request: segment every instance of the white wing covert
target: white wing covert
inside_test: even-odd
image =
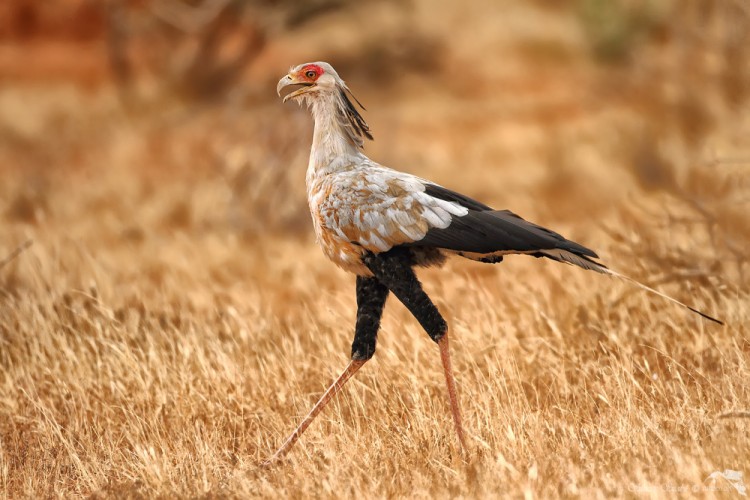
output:
[[[446,229],[451,223],[454,216],[465,216],[469,210],[455,202],[436,198],[426,193],[426,184],[419,178],[370,164],[366,170],[355,169],[331,175],[329,181],[331,185],[319,206],[323,225],[343,239],[376,253],[387,251],[397,245],[419,242],[432,229]]]

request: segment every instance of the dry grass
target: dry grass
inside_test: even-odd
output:
[[[436,347],[399,303],[389,301],[376,356],[308,431],[283,465],[267,471],[259,468],[347,361],[355,314],[353,279],[326,261],[312,240],[302,183],[311,127],[305,111],[282,107],[273,97],[247,106],[221,106],[194,114],[169,108],[126,114],[119,109],[114,89],[83,90],[64,84],[6,85],[0,97],[0,497],[324,497],[667,496],[720,489],[735,495],[729,483],[706,481],[710,473],[730,469],[750,474],[750,367],[747,198],[750,125],[745,100],[737,100],[738,72],[715,70],[723,50],[708,51],[690,81],[705,99],[691,102],[679,67],[643,75],[682,54],[680,42],[646,45],[637,55],[645,63],[629,70],[596,67],[573,32],[571,14],[540,1],[538,7],[505,7],[509,31],[491,37],[498,18],[481,23],[487,5],[468,11],[477,35],[452,48],[445,68],[426,77],[408,76],[388,87],[372,87],[356,75],[348,80],[366,104],[377,141],[367,146],[370,155],[546,224],[599,251],[605,262],[724,319],[726,327],[717,326],[616,281],[555,263],[517,257],[493,267],[453,260],[445,269],[421,272],[422,281],[452,325],[454,360],[471,448],[467,461],[458,458]],[[473,43],[494,48],[503,65],[469,64]],[[305,57],[287,53],[289,60],[254,71],[275,75]],[[449,68],[466,67],[472,90]],[[12,255],[29,238],[34,244]]]

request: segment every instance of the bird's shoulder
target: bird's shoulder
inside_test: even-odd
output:
[[[431,182],[411,174],[391,169],[370,161],[329,173],[320,183],[321,201],[323,206],[379,210],[387,207],[396,206],[402,209],[412,209],[419,211],[427,207],[442,206],[452,212],[456,209],[461,213],[463,209],[459,199],[444,196],[444,192],[451,192]]]

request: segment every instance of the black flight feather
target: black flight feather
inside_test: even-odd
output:
[[[429,183],[426,187],[426,193],[436,198],[457,203],[470,210],[467,215],[453,218],[451,224],[445,229],[431,228],[422,240],[411,244],[415,246],[428,246],[461,252],[484,254],[503,252],[532,253],[543,250],[564,250],[582,257],[599,258],[595,252],[552,231],[532,223],[507,210],[495,210],[484,204],[461,194]]]

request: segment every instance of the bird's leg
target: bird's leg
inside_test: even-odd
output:
[[[431,338],[438,344],[445,376],[454,425],[462,452],[467,449],[463,427],[458,396],[451,363],[448,338],[448,326],[436,307],[424,291],[412,268],[413,263],[410,251],[403,248],[396,248],[380,254],[367,254],[362,260],[379,281],[385,285],[404,304],[420,323]]]
[[[358,308],[354,339],[351,352],[351,360],[368,361],[374,354],[376,346],[377,336],[380,326],[380,322],[387,297],[389,293],[389,289],[375,278],[357,276],[356,287],[357,304]]]
[[[268,466],[276,462],[285,456],[316,417],[352,376],[363,366],[366,361],[352,360],[342,373],[329,387],[317,402],[305,418],[286,440],[280,448],[276,451],[272,457],[263,463],[264,466]]]
[[[467,449],[463,427],[459,401],[456,389],[455,379],[453,373],[450,355],[448,335],[446,330],[446,333],[438,342],[443,367],[446,380],[446,384],[450,402],[454,425],[461,448],[465,451]]]
[[[339,377],[327,389],[305,418],[272,457],[263,463],[264,466],[271,465],[285,456],[316,417],[345,384],[374,354],[376,345],[377,335],[386,299],[389,292],[387,287],[379,283],[377,279],[357,276],[357,296],[358,310],[354,341],[352,345],[352,358],[349,364]]]

